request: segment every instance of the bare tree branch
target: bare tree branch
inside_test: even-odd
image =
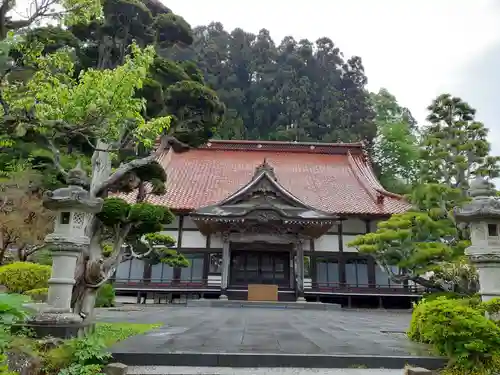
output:
[[[155,153],[149,156],[139,159],[133,160],[127,163],[123,164],[106,180],[97,186],[95,188],[91,193],[92,195],[97,197],[101,196],[107,192],[110,188],[121,180],[127,174],[140,167],[148,165],[154,162],[158,156],[158,153]]]
[[[135,253],[132,247],[129,247],[130,254],[133,258],[140,259],[144,258],[148,256],[154,251],[154,247],[148,244],[148,251],[143,254],[141,254]]]
[[[60,152],[53,142],[53,140],[48,140],[48,145],[54,156],[54,163],[56,167],[59,171],[65,178],[68,176],[68,172],[62,167],[60,157]]]

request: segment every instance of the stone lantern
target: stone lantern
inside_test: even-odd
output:
[[[86,174],[79,165],[68,172],[67,180],[68,186],[47,193],[44,197],[43,206],[55,212],[54,232],[45,237],[46,247],[51,250],[52,260],[52,274],[50,278],[47,303],[43,306],[38,306],[39,313],[33,322],[60,325],[82,322],[82,317],[72,313],[71,304],[72,291],[75,283],[75,273],[77,260],[81,253],[89,248],[90,240],[86,229],[96,213],[100,212],[104,201],[100,198],[92,197],[86,189],[88,185],[88,179]]]
[[[455,217],[458,223],[467,223],[470,225],[471,245],[465,252],[472,264],[474,264],[478,271],[481,299],[486,301],[500,296],[500,200],[496,197],[496,193],[491,184],[482,177],[478,177],[470,184],[469,195],[473,199],[462,207],[456,207],[454,210]]]

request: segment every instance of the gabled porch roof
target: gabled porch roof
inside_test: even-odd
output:
[[[295,234],[315,238],[326,232],[332,225],[338,221],[338,216],[318,210],[306,204],[280,184],[272,166],[265,160],[256,167],[254,175],[248,183],[223,200],[218,203],[199,208],[190,214],[193,219],[204,234],[233,231],[245,232],[250,231],[254,233],[274,232],[278,234]]]

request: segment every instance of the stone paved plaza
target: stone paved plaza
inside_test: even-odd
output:
[[[380,310],[348,310],[328,311],[256,308],[214,308],[138,306],[136,308],[99,310],[98,317],[99,321],[121,322],[165,323],[162,327],[141,336],[134,337],[116,345],[113,349],[121,352],[172,353],[270,353],[293,354],[363,355],[392,356],[428,356],[427,350],[407,340],[404,334],[411,316],[409,312],[391,312]]]

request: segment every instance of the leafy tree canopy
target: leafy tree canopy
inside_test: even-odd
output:
[[[394,215],[388,220],[379,223],[377,232],[357,237],[350,245],[355,246],[362,252],[372,254],[381,266],[392,274],[393,278],[398,281],[410,280],[425,286],[441,289],[445,287],[443,281],[451,283],[455,291],[462,293],[473,293],[477,285],[472,267],[463,262],[464,249],[470,245],[467,227],[457,226],[451,213],[452,208],[462,204],[469,199],[466,193],[471,179],[477,175],[493,177],[498,176],[498,158],[490,156],[490,146],[486,139],[487,131],[484,125],[474,120],[475,110],[461,99],[447,95],[441,95],[430,105],[429,125],[423,130],[420,148],[421,168],[418,176],[421,183],[414,187],[408,197],[413,206],[411,210],[402,214]],[[397,274],[393,274],[391,266],[397,266],[398,270]]]
[[[460,99],[447,94],[443,94],[434,100],[428,108],[430,112],[428,117],[429,125],[423,129],[421,154],[421,158],[426,161],[422,165],[422,182],[436,182],[459,188],[464,192],[468,189],[469,181],[478,175],[494,178],[500,176],[499,158],[490,155],[491,146],[487,140],[488,130],[483,124],[475,120],[475,109],[471,108],[469,104]]]
[[[373,119],[374,114],[366,87],[367,80],[361,58],[354,56],[346,60],[337,46],[329,38],[323,37],[314,42],[305,39],[297,40],[288,35],[278,44],[272,39],[268,30],[262,29],[256,35],[238,28],[229,32],[219,22],[197,27],[193,31],[193,46],[174,45],[160,50],[161,55],[179,61],[193,60],[200,67],[207,83],[215,91],[229,111],[214,135],[223,139],[257,139],[266,140],[344,142],[366,140],[371,142],[377,133]]]
[[[130,257],[144,257],[178,266],[187,266],[187,260],[171,248],[175,242],[157,232],[173,218],[168,209],[145,203],[149,194],[164,193],[165,173],[155,160],[166,146],[181,151],[207,141],[220,123],[225,109],[215,93],[204,84],[203,77],[194,64],[170,61],[157,55],[159,49],[192,42],[191,29],[185,21],[158,2],[108,0],[103,3],[102,17],[93,19],[89,24],[75,22],[67,29],[47,27],[30,30],[22,37],[14,36],[4,39],[9,60],[3,74],[0,99],[4,112],[1,124],[6,137],[2,146],[18,163],[25,159],[32,163],[34,168],[48,170],[50,164],[57,166],[57,180],[66,175],[65,159],[77,155],[90,175],[88,186],[93,196],[105,198],[103,211],[89,224],[90,250],[79,259],[72,302],[78,312],[93,304],[89,300],[100,285],[107,280],[119,262]],[[134,205],[107,196],[114,192],[129,192],[138,191]],[[154,143],[162,135],[163,142],[152,154]]]
[[[9,1],[3,2],[0,8],[0,40],[5,39],[9,32],[14,32],[21,31],[33,25],[39,24],[43,21],[47,22],[54,21],[62,22],[65,25],[71,25],[76,23],[85,22],[94,18],[100,18],[102,14],[101,3],[97,0],[35,0],[29,4],[29,6],[22,9],[26,4],[20,4],[14,1]]]
[[[413,185],[417,182],[419,156],[418,141],[416,131],[416,122],[408,109],[400,106],[394,96],[390,94],[387,90],[382,89],[377,93],[371,93],[372,104],[376,113],[375,120],[377,128],[377,135],[374,142],[373,151],[373,159],[380,180],[384,187],[392,192],[399,193],[408,193]]]

